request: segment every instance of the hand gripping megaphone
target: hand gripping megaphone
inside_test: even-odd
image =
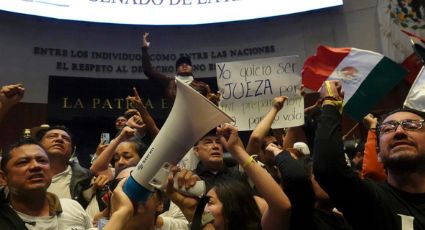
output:
[[[194,144],[210,130],[224,123],[233,121],[232,119],[215,105],[191,87],[180,80],[176,78],[177,92],[175,102],[167,119],[160,131],[139,162],[127,180],[124,186],[124,191],[133,202],[142,203],[146,202],[149,197],[152,193],[154,187],[149,182],[161,168],[166,163],[173,165],[177,164]]]

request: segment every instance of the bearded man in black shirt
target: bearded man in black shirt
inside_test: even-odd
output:
[[[337,81],[326,81],[321,89],[320,94],[323,99],[322,111],[315,139],[314,158],[314,174],[321,187],[328,193],[338,210],[342,212],[347,220],[355,229],[416,230],[425,229],[425,129],[424,125],[425,114],[416,110],[405,108],[392,112],[385,117],[377,129],[379,151],[379,157],[387,171],[389,177],[385,183],[380,183],[366,179],[362,179],[346,164],[344,154],[341,127],[341,110],[343,94],[341,90],[341,84]]]

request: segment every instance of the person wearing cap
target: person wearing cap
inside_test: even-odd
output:
[[[166,97],[170,104],[173,104],[176,94],[176,83],[175,79],[181,80],[196,90],[204,96],[211,100],[213,103],[218,104],[219,96],[211,91],[209,85],[204,82],[200,81],[194,79],[193,75],[193,71],[192,64],[190,57],[186,56],[182,56],[177,59],[175,69],[176,67],[176,75],[172,77],[168,77],[157,71],[151,64],[148,49],[151,43],[146,40],[149,35],[150,34],[145,32],[143,35],[142,56],[142,65],[144,73],[148,78],[148,79],[153,81],[160,85],[163,90]]]
[[[362,179],[346,164],[343,153],[343,145],[341,127],[341,110],[343,94],[340,82],[336,81],[326,81],[320,91],[320,96],[324,99],[321,117],[318,127],[315,141],[313,170],[316,178],[320,185],[327,193],[338,209],[355,229],[383,229],[388,230],[395,229],[399,230],[410,229],[425,229],[425,129],[424,125],[425,113],[412,109],[405,108],[393,111],[383,117],[382,122],[377,126],[378,154],[379,158],[387,170],[387,180],[383,184],[367,179]]]

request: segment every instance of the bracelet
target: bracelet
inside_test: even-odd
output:
[[[329,81],[325,81],[325,84],[327,92],[329,96],[334,97],[330,84],[330,82]]]
[[[343,108],[343,102],[340,100],[324,100],[322,104],[322,107],[326,105],[331,105],[335,106],[338,110],[341,115]]]
[[[323,100],[339,101],[342,100],[335,97],[331,96],[326,96],[322,98],[324,99]]]
[[[249,160],[247,160],[243,163],[242,168],[246,168],[255,162],[257,161],[253,158],[257,156],[258,155],[252,155],[247,159]]]

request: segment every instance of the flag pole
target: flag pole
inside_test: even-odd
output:
[[[359,124],[359,122],[357,122],[342,138],[344,140],[345,140],[347,136],[351,134],[357,127]]]

